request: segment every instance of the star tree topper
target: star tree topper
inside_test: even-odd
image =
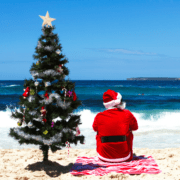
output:
[[[51,22],[57,19],[51,18],[50,19],[49,14],[47,10],[46,16],[42,16],[38,15],[44,20],[42,26],[45,25],[47,25],[48,27],[48,25],[52,27],[52,26]]]

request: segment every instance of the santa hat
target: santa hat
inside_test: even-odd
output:
[[[126,108],[125,107],[125,102],[121,105],[118,104],[120,104],[122,99],[122,95],[121,94],[109,89],[103,94],[103,104],[105,107],[105,108],[109,109],[116,105],[119,105],[118,107],[122,109]]]

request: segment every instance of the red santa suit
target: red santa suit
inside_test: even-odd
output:
[[[103,95],[103,99],[105,107],[109,108],[103,112],[98,113],[95,118],[92,126],[95,132],[96,130],[97,132],[96,139],[97,151],[99,159],[100,159],[107,162],[121,162],[131,160],[133,156],[133,135],[131,131],[132,130],[137,130],[138,128],[137,120],[129,110],[124,109],[125,107],[125,103],[123,107],[123,105],[119,105],[121,101],[122,97],[120,94],[115,92],[116,91],[108,90]],[[118,107],[119,108],[112,107],[118,104]]]

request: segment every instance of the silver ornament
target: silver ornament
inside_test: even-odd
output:
[[[32,122],[29,122],[28,125],[30,127],[32,127],[33,123],[32,125]]]
[[[51,83],[49,82],[45,82],[45,87],[51,86]]]
[[[36,86],[40,85],[39,84],[39,82],[37,81],[33,84]]]
[[[62,53],[61,52],[59,49],[55,52],[58,54]]]

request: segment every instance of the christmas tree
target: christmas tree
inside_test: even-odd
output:
[[[18,140],[19,144],[32,144],[39,145],[43,153],[43,161],[48,161],[48,152],[50,148],[53,153],[72,143],[76,145],[79,141],[82,145],[84,142],[84,136],[80,135],[78,125],[81,124],[79,115],[73,114],[73,111],[82,103],[78,99],[75,92],[75,84],[69,80],[65,80],[65,78],[69,73],[68,68],[64,65],[69,62],[62,53],[61,50],[62,48],[57,35],[52,32],[56,27],[51,25],[51,21],[56,20],[49,17],[49,13],[47,12],[46,16],[40,16],[43,20],[42,31],[43,33],[39,39],[34,56],[33,57],[37,62],[32,64],[30,72],[33,77],[34,78],[29,80],[25,79],[24,88],[24,92],[22,96],[20,96],[20,110],[12,113],[11,117],[19,120],[17,124],[18,126],[14,128],[10,128],[9,136],[13,137]],[[52,120],[55,119],[57,118],[56,122]]]

